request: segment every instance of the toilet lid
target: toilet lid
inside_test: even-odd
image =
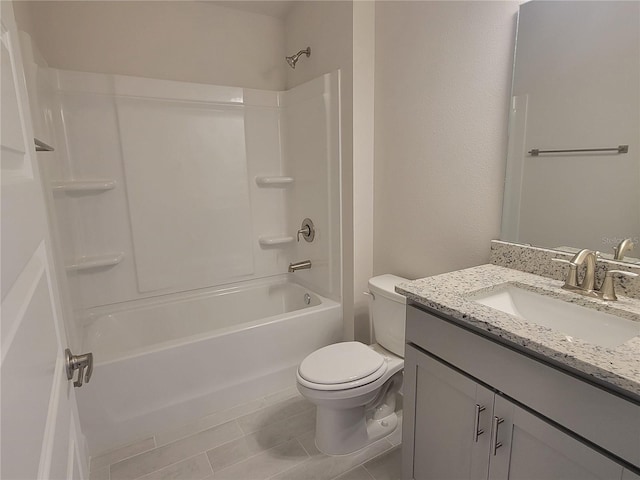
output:
[[[351,382],[369,376],[378,371],[381,377],[385,370],[381,368],[384,362],[384,357],[360,342],[342,342],[324,347],[314,352],[304,359],[299,368],[299,373],[301,377],[310,382],[329,385]],[[370,382],[376,379],[371,377]]]

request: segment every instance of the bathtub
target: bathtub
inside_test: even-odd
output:
[[[207,290],[159,297],[91,310],[85,318],[83,351],[94,353],[94,371],[90,383],[76,390],[79,413],[91,456],[233,406],[295,385],[295,371],[301,360],[314,350],[342,339],[342,309],[339,303],[321,296],[292,281],[290,274]]]

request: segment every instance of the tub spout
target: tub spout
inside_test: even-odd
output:
[[[310,260],[304,260],[306,261],[302,261],[295,263],[290,263],[288,270],[289,273],[292,273],[298,270],[305,269],[310,269],[312,264]]]

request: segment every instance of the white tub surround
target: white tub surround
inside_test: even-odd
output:
[[[446,316],[465,326],[481,331],[481,333],[580,376],[585,379],[636,401],[640,400],[640,372],[638,361],[640,357],[640,300],[621,297],[617,302],[605,302],[569,292],[561,288],[564,282],[494,265],[484,265],[422,279],[399,285],[396,290],[414,302]],[[572,338],[557,330],[533,324],[476,302],[473,298],[479,293],[501,287],[505,284],[515,284],[520,288],[532,290],[538,294],[561,299],[567,302],[609,313],[638,322],[638,335],[617,347],[607,348],[590,343],[579,338]]]
[[[281,274],[291,262],[311,258],[314,269],[296,274],[315,291],[337,300],[341,297],[340,202],[339,72],[330,73],[285,92],[272,91],[50,69],[33,65],[42,84],[33,88],[39,93],[48,85],[52,97],[49,120],[56,136],[51,141],[62,158],[61,167],[45,173],[45,180],[56,194],[52,199],[61,244],[75,311]],[[302,219],[311,217],[318,232],[312,244],[293,242]],[[118,261],[99,261],[118,253]]]
[[[270,279],[256,280],[224,287],[137,301],[129,304],[93,309],[86,320],[84,345],[94,353],[96,363],[89,387],[77,390],[81,422],[92,454],[141,438],[151,433],[171,428],[204,416],[294,385],[297,366],[312,350],[342,340],[342,310],[340,304],[290,281],[289,276],[285,275]]]

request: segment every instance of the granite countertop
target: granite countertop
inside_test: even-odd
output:
[[[547,358],[556,365],[565,366],[587,378],[637,399],[640,399],[640,300],[626,297],[619,297],[618,301],[610,302],[584,296],[561,289],[563,282],[495,265],[480,266],[421,279],[398,285],[395,290],[414,302],[439,312],[461,323],[486,332],[494,338],[501,339],[523,351]],[[638,322],[638,335],[619,346],[609,348],[593,344],[575,337],[568,336],[562,332],[527,322],[511,315],[475,302],[472,297],[499,288],[506,283],[514,284],[518,287],[551,297],[612,314]]]

